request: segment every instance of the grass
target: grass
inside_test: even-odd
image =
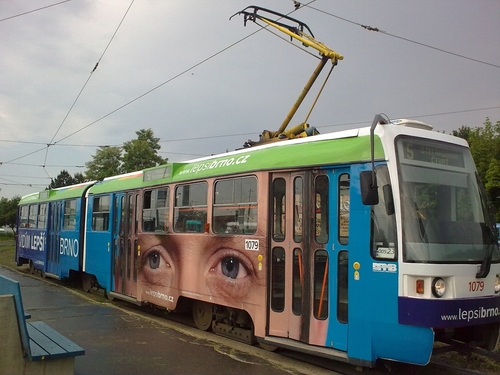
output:
[[[16,268],[15,259],[15,239],[13,234],[6,234],[2,233],[0,236],[0,265],[2,265],[11,268]]]

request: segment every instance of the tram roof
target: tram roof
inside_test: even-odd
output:
[[[352,163],[350,162],[370,161],[370,140],[368,135],[359,136],[358,129],[298,139],[271,143],[260,146],[242,149],[226,153],[178,163],[171,163],[146,169],[142,171],[111,177],[97,183],[89,190],[90,195],[116,191],[129,190],[142,187],[147,187],[166,183],[187,181],[213,177],[269,170],[308,167],[320,167],[326,165]],[[384,157],[384,152],[379,138],[375,136],[375,158],[380,159]]]
[[[274,170],[322,167],[328,165],[339,165],[357,162],[366,162],[371,160],[369,128],[361,128],[323,134],[302,138],[267,143],[263,145],[241,149],[226,153],[180,162],[171,163],[134,172],[106,178],[102,181],[90,182],[26,195],[21,199],[20,204],[72,198],[82,196],[88,187],[88,194],[99,194],[118,191],[124,191],[176,182],[193,181],[206,178]],[[390,124],[394,126],[403,126],[424,129],[430,129],[429,125],[408,120],[399,120]],[[374,146],[374,156],[376,160],[382,160],[385,156],[380,138],[375,133]]]
[[[43,202],[81,197],[87,188],[95,182],[85,182],[85,183],[63,187],[49,190],[45,190],[27,195],[22,197],[19,204],[26,204],[36,202]]]

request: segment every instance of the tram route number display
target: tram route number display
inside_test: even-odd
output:
[[[403,154],[405,159],[418,161],[436,164],[445,165],[463,168],[465,167],[463,156],[463,154],[450,149],[446,147],[438,147],[437,145],[429,144],[425,142],[413,141],[404,141],[403,144],[404,153]]]

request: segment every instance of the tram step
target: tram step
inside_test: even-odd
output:
[[[219,335],[231,338],[249,344],[253,344],[254,340],[254,336],[252,330],[232,326],[228,324],[220,322],[214,321],[212,324],[212,328],[213,332]]]
[[[267,336],[264,338],[258,338],[258,341],[269,345],[273,345],[287,349],[314,355],[326,358],[333,359],[345,362],[348,362],[348,357],[346,352],[337,350],[332,348],[315,346],[309,345],[292,339],[276,337]]]
[[[127,302],[138,305],[138,306],[142,306],[143,304],[143,303],[139,301],[138,302],[136,298],[111,291],[106,294],[110,297],[126,301]]]

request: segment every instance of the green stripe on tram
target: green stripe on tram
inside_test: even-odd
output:
[[[222,175],[274,169],[310,167],[338,164],[343,164],[370,160],[370,145],[369,136],[357,137],[282,145],[254,150],[250,149],[246,152],[214,158],[192,163],[184,163],[175,168],[175,164],[172,178],[167,180],[175,182]],[[379,159],[384,157],[383,149],[379,138],[375,138],[375,158]]]
[[[39,192],[30,194],[25,196],[20,199],[19,205],[24,204],[36,202],[43,202],[81,197],[85,189],[92,183],[84,183],[60,188],[51,190],[46,190]]]
[[[125,191],[167,183],[193,180],[226,175],[255,172],[257,171],[307,167],[316,167],[369,161],[371,157],[370,152],[370,136],[357,136],[355,137],[321,140],[314,140],[298,143],[279,142],[266,147],[244,149],[237,153],[231,153],[219,155],[194,162],[175,163],[149,168],[138,172],[121,175],[98,182],[90,189],[89,194],[99,194],[117,191]],[[22,198],[20,204],[59,199],[64,199],[81,196],[87,185],[78,185],[49,191],[49,199],[42,199],[43,192],[31,194]],[[375,136],[375,159],[384,158],[384,151],[379,138]]]

